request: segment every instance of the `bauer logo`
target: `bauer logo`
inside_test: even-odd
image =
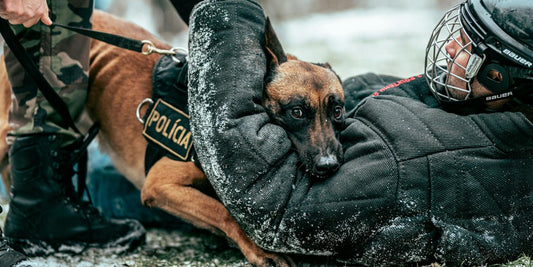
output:
[[[533,63],[524,58],[520,56],[514,52],[506,48],[506,49],[503,50],[504,55],[505,54],[517,62],[529,68],[533,67]]]

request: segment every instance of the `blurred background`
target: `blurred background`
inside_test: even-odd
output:
[[[456,5],[460,0],[336,0],[332,1],[318,0],[258,0],[269,17],[286,51],[302,59],[313,62],[329,62],[343,80],[353,75],[369,72],[395,75],[404,77],[422,73],[426,45],[432,30],[445,11]],[[98,6],[138,24],[157,34],[172,45],[186,47],[187,43],[186,25],[180,19],[168,0],[131,0],[127,1],[95,0]]]

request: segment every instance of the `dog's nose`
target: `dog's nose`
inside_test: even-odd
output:
[[[332,155],[327,155],[325,156],[320,156],[320,157],[316,163],[315,167],[317,174],[321,175],[325,175],[337,170],[339,168],[340,164],[336,156]]]

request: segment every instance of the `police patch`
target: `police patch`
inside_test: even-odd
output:
[[[188,160],[190,151],[192,146],[192,138],[190,130],[189,115],[166,102],[160,99],[158,99],[147,119],[144,125],[143,135],[148,139],[162,147],[172,154],[183,160]]]

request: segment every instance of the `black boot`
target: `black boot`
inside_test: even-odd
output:
[[[6,217],[5,230],[5,236],[12,246],[30,256],[37,255],[44,255],[56,252],[78,253],[91,247],[108,249],[118,253],[133,249],[145,241],[145,230],[140,223],[134,220],[116,220],[104,218],[89,202],[82,201],[74,189],[72,178],[74,171],[70,161],[72,156],[68,148],[61,148],[60,135],[34,135],[24,137],[17,137],[10,151],[10,159],[12,178],[10,209]]]
[[[11,248],[8,243],[6,239],[3,237],[1,229],[0,230],[0,267],[11,267],[16,265],[19,266],[24,266],[26,265],[21,262],[28,261],[27,257],[23,254]],[[0,213],[2,213],[2,208],[0,205]],[[30,266],[31,262],[28,262],[27,266]]]
[[[7,241],[2,235],[1,230],[0,231],[0,267],[11,267],[16,265],[24,261],[27,261],[27,257],[23,254],[17,251],[10,247]]]

